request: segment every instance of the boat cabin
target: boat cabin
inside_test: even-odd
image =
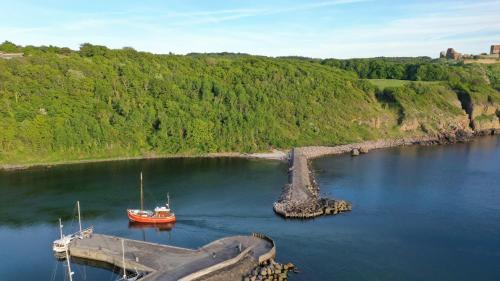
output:
[[[73,237],[69,235],[67,236],[65,236],[60,239],[54,241],[53,244],[53,251],[57,253],[65,252],[68,248],[68,246],[74,237]]]
[[[154,210],[156,218],[157,217],[167,217],[171,216],[170,208],[169,208],[167,204],[166,206],[158,207],[157,206]]]

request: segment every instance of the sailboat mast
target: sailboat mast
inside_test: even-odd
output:
[[[63,237],[63,230],[62,232],[63,227],[62,222],[60,217],[59,219],[59,226],[60,236],[61,240]]]
[[[82,231],[81,217],[80,210],[80,205],[79,201],[77,201],[78,216],[79,226],[79,230],[81,234]]]
[[[126,280],[126,274],[125,257],[124,241],[123,239],[121,240],[122,244],[122,255],[123,271],[123,279]]]
[[[68,255],[68,250],[67,247],[65,251],[67,264],[68,269],[68,273],[69,279],[71,281],[73,281],[72,277],[73,273],[71,270],[70,262],[69,253]]]
[[[143,177],[142,172],[141,170],[140,177],[140,189],[141,205],[141,211],[145,210],[144,209],[144,202],[143,185]]]

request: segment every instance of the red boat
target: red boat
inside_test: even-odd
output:
[[[176,221],[175,215],[170,209],[169,203],[170,199],[167,193],[167,202],[165,206],[157,207],[152,211],[148,210],[144,210],[144,199],[143,192],[142,175],[141,171],[141,209],[127,209],[127,213],[128,217],[131,222],[139,223],[152,224],[158,224],[171,223]]]

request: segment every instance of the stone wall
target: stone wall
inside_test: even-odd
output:
[[[493,55],[500,55],[500,45],[492,45],[490,50],[490,54]]]
[[[462,54],[458,52],[453,48],[448,48],[446,54],[446,58],[449,59],[457,60],[461,59],[462,55]]]

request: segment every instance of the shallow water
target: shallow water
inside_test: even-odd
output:
[[[66,232],[77,230],[74,201],[81,201],[84,226],[94,225],[96,232],[187,247],[199,247],[215,239],[230,235],[264,232],[274,238],[277,243],[279,260],[296,264],[302,272],[292,276],[292,280],[500,280],[500,141],[499,137],[484,137],[471,143],[446,146],[396,148],[376,151],[354,158],[344,155],[318,159],[312,163],[323,193],[351,201],[354,207],[351,213],[306,221],[284,220],[274,214],[271,207],[287,179],[287,167],[285,163],[262,160],[228,159],[178,159],[144,160],[62,166],[0,173],[0,280],[50,280],[55,272],[55,280],[64,280],[64,264],[56,261],[51,254],[51,242],[58,237],[57,219],[63,215]],[[152,228],[129,228],[125,208],[139,206],[139,173],[142,169],[144,176],[146,207],[162,204],[169,191],[178,221],[170,231],[162,231]],[[108,270],[73,262],[74,280],[114,280],[115,274]]]

